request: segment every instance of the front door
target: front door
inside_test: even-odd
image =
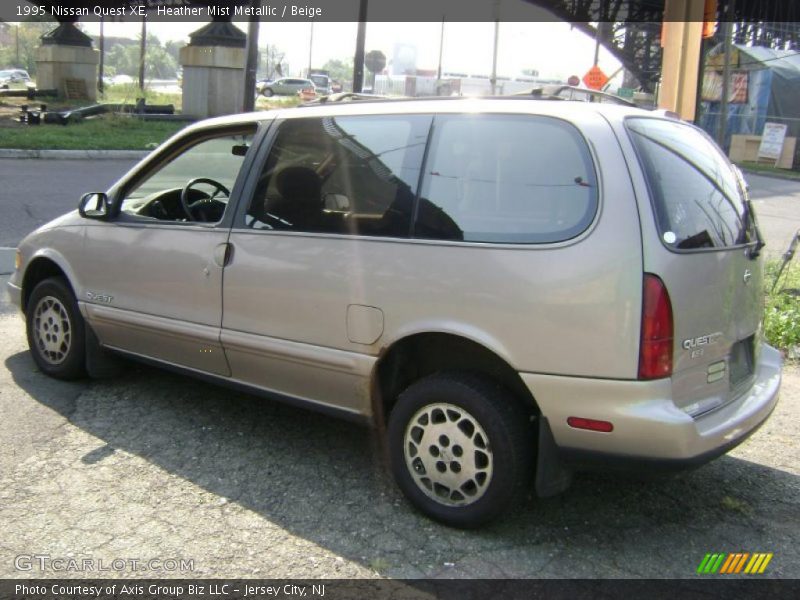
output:
[[[160,153],[164,160],[153,160],[125,181],[116,195],[116,202],[121,202],[119,214],[111,222],[96,222],[86,228],[86,242],[83,280],[86,284],[85,306],[87,317],[102,344],[136,354],[207,372],[228,375],[230,370],[219,340],[222,309],[222,277],[227,254],[229,227],[225,217],[234,207],[241,183],[237,183],[256,127],[249,126],[223,130],[219,129],[182,138]]]

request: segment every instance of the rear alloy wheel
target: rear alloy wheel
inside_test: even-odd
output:
[[[492,382],[470,374],[449,373],[432,375],[414,384],[402,393],[390,416],[388,436],[390,462],[393,474],[403,492],[416,507],[432,518],[457,527],[474,527],[487,522],[501,514],[526,488],[533,469],[533,438],[529,417],[512,395]]]
[[[50,376],[62,379],[73,379],[85,375],[85,334],[84,323],[73,294],[62,278],[49,278],[39,283],[34,289],[27,303],[26,318],[26,327],[29,347],[35,362],[41,371]]]

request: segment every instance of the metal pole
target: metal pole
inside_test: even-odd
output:
[[[437,75],[437,81],[440,81],[442,77],[442,70],[443,48],[444,32],[445,22],[445,18],[443,15],[442,19],[440,35],[440,42],[439,55]]]
[[[248,25],[248,29],[246,51],[246,58],[244,84],[243,103],[243,112],[250,112],[254,110],[255,106],[255,87],[258,64],[258,43],[260,22],[258,16],[256,16],[261,5],[261,0],[251,0],[251,5],[252,9]]]
[[[104,91],[104,17],[101,16],[100,21],[99,46],[99,62],[97,86],[98,92],[102,94]]]
[[[499,0],[496,0],[494,4],[494,13],[495,19],[494,36],[493,55],[492,70],[490,82],[491,86],[491,95],[496,95],[497,91],[497,63],[499,39]]]
[[[732,23],[727,18],[724,27],[724,57],[722,89],[722,95],[720,105],[720,116],[717,142],[720,147],[725,149],[725,142],[727,134],[728,109],[729,105],[730,77],[730,65],[732,49]]]
[[[597,66],[599,61],[599,57],[601,33],[601,23],[598,23],[596,31],[595,42],[595,48],[593,66]]]
[[[312,64],[313,45],[314,23],[313,19],[310,24],[309,52],[308,65],[307,77],[311,76]]]
[[[21,67],[19,56],[19,24],[15,28],[15,67]]]
[[[139,87],[142,92],[144,92],[145,84],[145,65],[146,43],[146,17],[143,17],[141,27],[140,53],[139,70]]]
[[[353,82],[353,92],[358,93],[362,92],[363,86],[365,46],[367,11],[368,0],[360,0],[355,54],[354,59]]]
[[[705,76],[705,72],[706,58],[708,53],[709,45],[708,40],[704,39],[701,42],[698,70],[697,88],[696,92],[695,105],[697,106],[694,122],[698,126],[703,114],[702,95]]]

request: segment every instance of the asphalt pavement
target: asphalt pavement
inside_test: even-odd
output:
[[[61,382],[38,373],[26,347],[23,321],[4,299],[0,302],[0,358],[5,366],[0,378],[0,577],[75,577],[464,578],[697,578],[696,569],[707,552],[774,552],[764,577],[799,578],[800,562],[800,373],[796,367],[785,369],[781,401],[769,421],[745,443],[728,454],[690,473],[647,481],[602,474],[579,474],[568,492],[546,500],[530,498],[498,523],[477,531],[460,531],[441,526],[414,512],[386,475],[377,439],[366,428],[209,385],[163,371],[130,363],[122,376],[108,380]],[[123,569],[106,572],[17,570],[31,555],[99,561],[125,560]],[[151,559],[192,561],[182,569],[141,571]]]
[[[26,234],[47,222],[76,208],[80,198],[84,193],[92,191],[104,191],[135,164],[137,160],[85,160],[0,159],[0,210],[2,214],[0,221],[0,247],[15,247]]]
[[[748,174],[747,179],[750,185],[750,195],[754,203],[759,225],[767,240],[766,255],[772,257],[779,256],[784,253],[796,232],[800,231],[800,181],[775,178]]]

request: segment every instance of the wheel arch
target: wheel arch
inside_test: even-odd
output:
[[[63,278],[73,294],[77,296],[70,270],[59,255],[45,251],[37,254],[27,264],[22,280],[22,290],[21,307],[24,312],[27,308],[27,305],[32,292],[38,283],[50,277],[59,277]]]
[[[429,331],[410,334],[396,340],[384,349],[374,367],[371,385],[371,392],[375,424],[381,429],[385,426],[390,412],[400,392],[419,379],[437,372],[452,371],[466,371],[484,376],[504,386],[534,415],[539,415],[540,411],[534,397],[514,367],[496,351],[483,343],[459,334]]]

